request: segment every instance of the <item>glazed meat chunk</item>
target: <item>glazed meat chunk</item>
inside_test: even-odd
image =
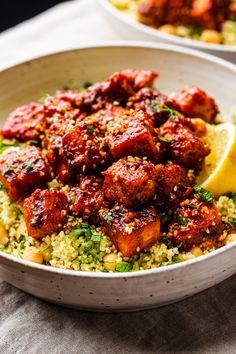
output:
[[[116,205],[111,209],[100,209],[100,215],[103,222],[105,232],[110,238],[122,255],[126,257],[134,255],[143,249],[151,246],[160,239],[160,220],[153,206],[145,208],[140,211],[131,211],[120,205]]]
[[[182,248],[186,250],[194,246],[198,245],[207,240],[215,237],[220,235],[223,230],[223,226],[221,218],[216,209],[213,203],[202,202],[196,198],[188,199],[181,203],[180,207],[177,210],[175,216],[176,221],[171,224],[169,230],[168,235],[171,239],[173,244],[176,245],[183,244]]]
[[[82,94],[80,91],[75,91],[69,90],[71,91],[62,91],[58,92],[55,96],[49,96],[45,99],[44,104],[44,108],[45,114],[47,117],[51,117],[54,115],[61,115],[65,116],[65,118],[73,119],[74,120],[78,118],[82,115],[83,117],[83,114],[81,110]]]
[[[74,167],[83,172],[93,169],[96,169],[100,167],[105,165],[110,159],[110,154],[106,140],[105,135],[104,128],[100,126],[99,122],[97,120],[95,116],[90,116],[85,119],[78,124],[67,132],[63,137],[63,153],[65,158],[74,169]]]
[[[2,132],[2,136],[5,138],[15,138],[21,141],[27,141],[31,140],[38,141],[40,133],[42,129],[42,124],[45,119],[44,110],[43,105],[38,103],[31,103],[26,105],[16,108],[8,117],[3,127]]]
[[[227,14],[229,10],[230,2],[230,0],[193,0],[192,11],[192,16],[196,23],[202,27],[206,29],[220,29],[221,24],[226,20]]]
[[[141,0],[138,6],[138,12],[140,21],[148,25],[158,27],[164,24],[173,24],[178,23],[187,24],[191,22],[190,14],[191,15],[192,0]]]
[[[147,202],[153,199],[157,185],[157,175],[155,167],[153,164],[145,159],[141,159],[137,157],[129,157],[123,158],[116,162],[103,173],[105,177],[104,186],[104,192],[105,196],[110,202],[115,203],[117,202],[123,204],[127,207],[134,208]]]
[[[174,104],[178,110],[180,110],[186,117],[197,118],[201,118],[209,123],[214,123],[218,110],[218,108],[213,98],[209,97],[204,91],[195,86],[190,86],[176,94],[174,98]]]
[[[160,127],[160,135],[170,141],[166,144],[167,148],[167,154],[169,154],[169,158],[178,164],[190,169],[194,169],[197,173],[200,170],[205,158],[210,152],[209,148],[198,135],[198,132],[195,131],[194,126],[191,122],[191,120],[183,118],[176,116],[169,120]]]
[[[104,197],[103,196],[103,192],[102,188],[103,178],[94,176],[81,176],[80,184],[71,188],[68,194],[68,201],[70,205],[70,210],[73,214],[78,215],[86,219],[92,220],[94,222],[97,218],[98,212],[102,205]]]
[[[158,74],[154,72],[142,70],[127,69],[123,71],[115,73],[109,77],[104,81],[89,87],[83,94],[82,102],[81,104],[84,110],[92,112],[95,112],[105,107],[108,102],[116,101],[122,104],[125,104],[126,100],[141,88],[146,86],[150,87],[153,83]]]
[[[54,190],[43,190],[37,189],[32,195],[24,200],[23,206],[28,235],[34,238],[41,238],[45,236],[50,235],[55,232],[57,232],[63,228],[63,224],[67,221],[67,200],[65,194],[62,192]]]
[[[140,110],[135,111],[131,109],[125,113],[116,118],[115,121],[112,121],[107,124],[106,135],[108,145],[112,155],[116,159],[118,159],[130,155],[141,157],[146,157],[153,161],[159,161],[161,152],[160,149],[160,145],[156,144],[154,137],[154,129],[152,121],[146,113]]]
[[[127,105],[128,108],[133,108],[138,110],[142,110],[147,113],[154,123],[154,126],[158,127],[165,122],[168,118],[168,112],[165,110],[166,106],[171,106],[172,104],[170,99],[164,94],[160,92],[150,88],[144,88],[139,90],[135,95],[129,98]]]
[[[165,165],[160,165],[156,166],[156,171],[158,175],[157,180],[157,185],[155,197],[155,205],[157,208],[161,208],[168,211],[175,210],[179,206],[180,202],[187,198],[187,197],[191,196],[193,190],[192,187],[193,187],[195,178],[191,170],[188,170],[178,165],[172,163],[168,163]]]
[[[48,177],[48,168],[43,158],[39,149],[35,147],[26,147],[21,149],[8,151],[1,155],[0,160],[0,180],[9,195],[10,199],[14,200],[18,200],[31,193],[37,188],[43,187],[45,182]]]

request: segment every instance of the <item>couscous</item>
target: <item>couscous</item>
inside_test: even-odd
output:
[[[210,146],[206,143],[207,127],[218,124],[218,107],[214,100],[199,88],[192,86],[168,96],[153,88],[153,83],[158,74],[150,71],[128,69],[112,75],[102,82],[93,85],[89,84],[82,90],[63,89],[54,95],[47,94],[39,101],[19,107],[9,115],[3,127],[0,149],[0,251],[37,263],[65,269],[101,272],[121,272],[155,268],[191,259],[210,252],[236,239],[234,232],[236,221],[236,199],[233,193],[215,199],[212,193],[196,184],[196,179],[203,168],[206,156],[210,154]]]

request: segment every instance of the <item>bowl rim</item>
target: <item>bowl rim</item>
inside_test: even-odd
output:
[[[151,269],[131,272],[101,272],[85,271],[64,269],[35,263],[21,259],[0,250],[0,260],[2,258],[17,264],[20,264],[30,269],[34,269],[62,275],[93,278],[95,279],[102,278],[118,279],[125,278],[136,278],[150,276],[155,274],[172,272],[173,271],[195,265],[201,262],[211,259],[236,247],[236,241],[231,243],[204,255],[185,261],[179,263]],[[150,42],[136,41],[103,41],[77,46],[79,47],[58,51],[53,51],[47,54],[33,57],[28,60],[20,62],[18,64],[7,67],[0,70],[0,75],[21,66],[26,66],[33,62],[46,59],[50,57],[55,57],[69,53],[90,50],[102,49],[127,48],[153,49],[187,55],[194,58],[199,58],[230,70],[236,74],[236,65],[225,60],[206,53],[197,51],[193,49],[185,48],[176,45]]]
[[[201,50],[214,51],[224,52],[227,53],[236,54],[236,45],[233,46],[221,44],[206,43],[199,41],[193,39],[180,37],[175,35],[168,34],[150,26],[143,24],[134,19],[115,7],[115,6],[111,4],[109,0],[97,0],[106,11],[114,16],[121,21],[146,34],[156,37],[157,39],[175,43],[178,45],[183,45]]]

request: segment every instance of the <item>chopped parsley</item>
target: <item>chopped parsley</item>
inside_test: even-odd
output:
[[[187,227],[188,221],[187,219],[182,217],[179,215],[174,215],[174,220],[180,225],[185,227],[186,225]]]
[[[179,263],[183,261],[179,258],[175,256],[173,256],[171,262],[174,263]]]
[[[169,115],[169,117],[173,122],[176,117],[177,116],[181,116],[181,114],[177,111],[168,107],[169,106],[165,106],[163,110],[163,111],[168,113]]]
[[[92,242],[98,243],[102,241],[103,240],[103,236],[98,234],[94,234],[91,238]]]
[[[83,89],[87,89],[88,87],[92,86],[92,82],[88,81],[84,82],[84,84],[82,86]]]
[[[110,216],[105,212],[104,211],[102,215],[103,217],[103,218],[108,225],[111,225],[111,220],[112,220]]]
[[[34,167],[34,166],[29,160],[28,162],[24,162],[22,165],[25,169],[26,167],[26,169],[28,172],[32,170]]]
[[[195,192],[197,192],[199,200],[203,202],[211,203],[214,199],[214,198],[213,194],[209,191],[205,190],[203,187],[199,186],[195,186],[194,189]]]
[[[116,267],[116,271],[121,272],[127,272],[131,271],[133,267],[131,266],[133,265],[127,262],[121,262],[119,263],[118,263]]]
[[[2,174],[4,177],[7,173],[8,175],[9,170],[10,172],[11,166],[8,166],[7,168],[3,170]]]
[[[172,248],[173,246],[170,238],[166,237],[163,237],[161,240],[161,242],[165,244],[167,247]]]
[[[89,133],[93,133],[94,129],[94,126],[90,125],[88,127],[87,125],[87,130]]]
[[[153,110],[153,113],[157,113],[160,112],[160,107],[156,102],[152,102],[151,106]]]
[[[17,143],[5,141],[2,139],[0,139],[0,154],[1,154],[7,149],[10,147],[18,147],[21,146]]]
[[[19,238],[20,243],[21,241],[25,241],[25,236],[21,234]]]
[[[232,192],[233,193],[228,193],[226,196],[230,198],[231,200],[232,198],[232,200],[236,205],[236,193]]]
[[[159,139],[160,141],[169,143],[173,140],[171,138],[163,137],[159,137]]]
[[[40,103],[44,103],[47,98],[51,97],[52,96],[48,93],[42,90],[41,89],[39,101]]]
[[[225,220],[225,224],[229,225],[231,227],[235,227],[236,225],[236,218],[232,217],[228,217],[227,220],[226,222]]]

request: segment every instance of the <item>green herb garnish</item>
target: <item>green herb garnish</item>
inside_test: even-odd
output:
[[[236,218],[232,217],[228,217],[227,220],[226,222],[225,220],[225,224],[230,225],[228,226],[232,227],[236,226]]]
[[[89,133],[93,133],[94,129],[94,126],[90,125],[88,127],[87,125],[87,130]]]
[[[118,263],[116,267],[116,271],[121,272],[127,272],[131,271],[133,267],[131,266],[133,265],[127,262],[121,262],[119,263]]]
[[[52,96],[48,93],[42,90],[40,92],[40,96],[39,101],[40,103],[44,103],[47,98],[51,97]]]
[[[21,146],[17,143],[5,141],[1,139],[0,140],[0,154],[4,152],[4,151],[10,147],[18,147]]]
[[[25,241],[25,236],[21,234],[19,238],[20,243],[21,241]]]
[[[233,201],[236,205],[236,193],[233,192],[231,193],[226,194],[226,196],[233,200]]]
[[[197,192],[198,196],[200,200],[200,201],[210,203],[214,200],[214,198],[213,194],[209,191],[205,190],[203,187],[199,186],[195,186],[194,189],[195,192]]]
[[[175,256],[173,256],[171,261],[173,262],[171,263],[179,263],[183,261],[179,258]]]
[[[159,137],[159,139],[160,141],[169,143],[173,140],[171,138],[163,137]]]
[[[92,83],[89,81],[85,82],[84,83],[82,86],[83,89],[87,89],[88,87],[92,86]]]
[[[22,165],[25,169],[26,167],[26,169],[28,172],[32,170],[34,167],[34,166],[29,160],[28,162],[24,162]]]
[[[110,224],[111,226],[111,220],[112,220],[110,216],[105,212],[104,211],[102,215],[103,217],[103,218],[109,226]]]
[[[96,234],[95,234],[91,237],[91,241],[97,243],[101,242],[103,240],[103,236]]]
[[[179,215],[174,215],[174,220],[180,225],[185,227],[186,225],[187,227],[188,221],[187,219],[182,217]]]
[[[8,166],[7,168],[3,170],[2,174],[4,177],[7,173],[8,175],[9,170],[10,172],[11,166]]]

